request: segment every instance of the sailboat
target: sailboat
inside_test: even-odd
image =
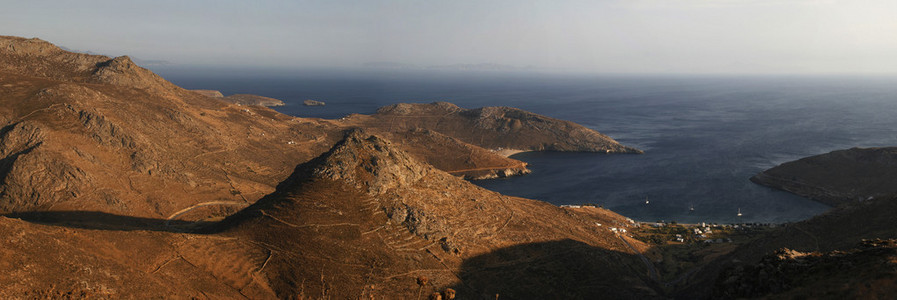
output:
[[[740,210],[740,208],[738,208],[738,211],[737,216],[740,217],[742,216],[742,214]]]
[[[647,195],[646,198],[645,203],[646,205],[650,203],[649,202]]]
[[[693,205],[694,204],[690,205],[689,211],[692,212],[695,210]]]

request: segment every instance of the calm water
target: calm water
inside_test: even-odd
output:
[[[193,72],[159,69],[159,73],[185,88],[219,89],[226,94],[253,93],[282,99],[289,105],[277,109],[284,113],[306,117],[338,118],[350,113],[371,113],[381,106],[398,102],[450,101],[466,108],[497,105],[512,106],[558,118],[574,121],[613,137],[622,143],[645,150],[644,155],[606,155],[587,153],[523,153],[513,157],[529,162],[533,173],[527,176],[476,182],[482,186],[502,193],[562,204],[596,203],[638,220],[692,222],[782,222],[800,220],[824,212],[829,207],[806,199],[752,184],[748,179],[756,173],[786,161],[843,148],[897,145],[897,78],[853,77],[721,77],[580,76],[463,75],[411,73],[351,74],[343,73],[281,74],[218,72]],[[303,107],[300,102],[305,99],[327,101],[326,107]],[[735,217],[739,207],[744,216]]]

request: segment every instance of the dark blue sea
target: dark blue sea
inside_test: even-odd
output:
[[[559,75],[393,71],[366,72],[283,72],[182,69],[158,66],[154,71],[186,89],[220,89],[224,94],[251,93],[282,99],[289,104],[276,109],[284,113],[302,117],[338,118],[351,113],[372,114],[378,107],[399,102],[422,102],[449,101],[466,108],[486,106],[512,106],[552,117],[574,121],[608,135],[622,143],[645,151],[644,155],[608,155],[589,153],[523,153],[512,157],[529,163],[533,173],[527,176],[475,182],[481,186],[506,194],[542,200],[555,204],[595,203],[640,221],[715,222],[723,223],[764,222],[777,223],[802,220],[826,211],[829,207],[807,199],[753,184],[748,180],[754,174],[787,161],[840,149],[897,145],[897,77],[802,76],[711,76]],[[304,107],[300,102],[306,99],[326,101],[325,107]],[[735,216],[740,208],[743,216]]]

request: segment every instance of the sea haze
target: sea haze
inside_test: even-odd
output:
[[[897,144],[897,78],[874,77],[722,76],[577,76],[480,73],[435,73],[417,72],[355,73],[325,72],[266,74],[262,72],[201,72],[158,68],[160,74],[181,86],[192,89],[217,89],[225,94],[252,93],[281,99],[288,105],[276,108],[283,113],[304,117],[339,118],[350,113],[373,113],[378,107],[399,102],[449,101],[466,108],[485,106],[512,106],[553,117],[573,121],[607,134],[624,144],[646,150],[644,155],[608,155],[589,153],[522,153],[513,157],[530,163],[533,173],[527,176],[475,182],[480,186],[506,194],[542,200],[558,205],[594,203],[641,221],[714,222],[725,223],[758,222],[780,223],[805,219],[826,211],[829,207],[807,199],[753,184],[748,179],[760,171],[791,160],[844,148],[890,146]],[[326,101],[325,107],[305,107],[300,104],[305,99]],[[740,208],[743,216],[735,216]]]

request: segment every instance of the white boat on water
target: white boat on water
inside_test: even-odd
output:
[[[738,211],[737,216],[740,217],[742,216],[742,214],[740,210],[740,208],[738,208]]]

